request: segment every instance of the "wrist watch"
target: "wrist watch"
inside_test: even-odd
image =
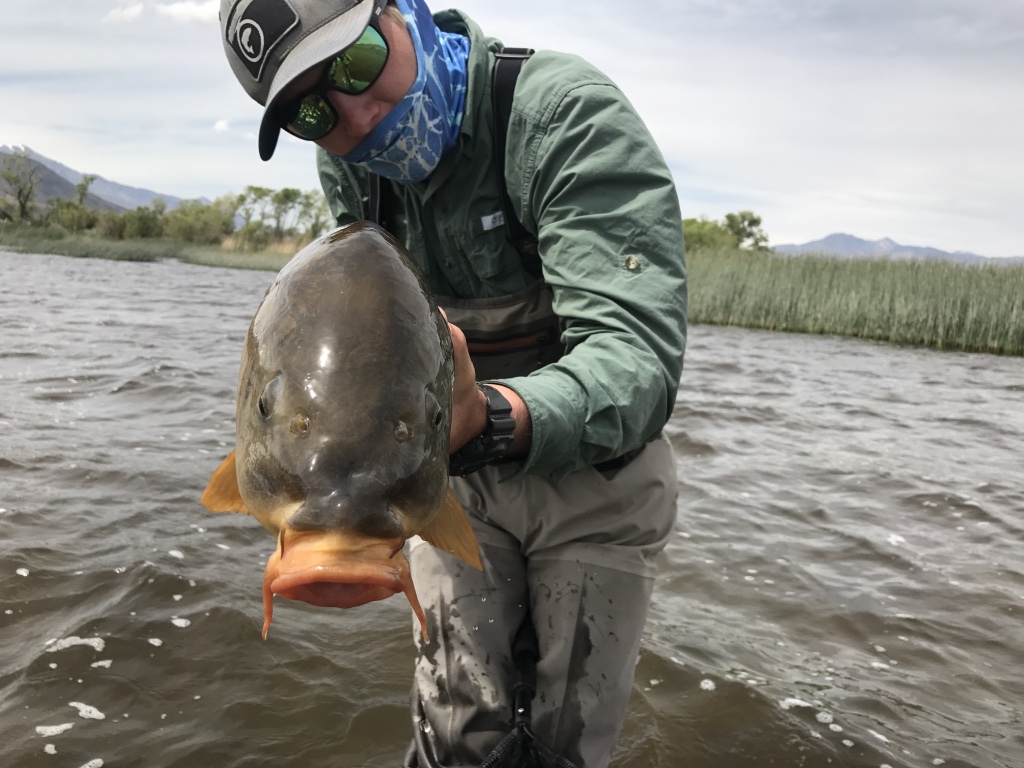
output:
[[[510,447],[514,438],[515,420],[512,415],[512,407],[508,400],[496,389],[488,385],[477,383],[478,388],[485,394],[487,401],[487,422],[483,432],[450,456],[450,465],[449,474],[453,476],[465,476],[489,464],[497,462],[504,458]]]

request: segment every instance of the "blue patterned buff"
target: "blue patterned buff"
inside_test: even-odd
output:
[[[355,148],[340,158],[346,162],[401,183],[415,183],[423,181],[434,171],[444,153],[454,146],[459,135],[467,87],[467,63],[470,44],[468,38],[439,30],[433,20],[429,10],[422,0],[395,0],[405,19],[413,42],[417,61],[417,77],[407,94]]]

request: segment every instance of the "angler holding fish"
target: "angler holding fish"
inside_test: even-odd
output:
[[[686,338],[686,281],[679,204],[669,170],[644,124],[615,84],[585,61],[563,53],[504,48],[460,11],[430,12],[421,0],[221,0],[222,40],[233,72],[250,96],[265,107],[259,135],[260,157],[271,158],[282,130],[316,144],[320,180],[341,230],[309,246],[281,273],[253,321],[240,375],[237,449],[216,472],[204,499],[213,508],[252,512],[279,540],[265,576],[266,623],[275,593],[320,605],[347,607],[404,592],[414,607],[417,656],[412,703],[413,735],[406,768],[520,765],[529,751],[536,765],[608,766],[625,716],[658,554],[668,541],[676,516],[676,466],[662,430],[674,407]],[[421,274],[424,289],[409,284],[401,247]]]

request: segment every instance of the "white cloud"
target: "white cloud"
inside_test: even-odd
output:
[[[207,22],[216,21],[218,16],[218,0],[207,0],[203,2],[198,2],[191,0],[184,0],[180,2],[155,5],[158,14],[176,21],[187,22]]]
[[[132,5],[116,8],[110,11],[101,21],[105,24],[113,24],[130,23],[136,21],[141,15],[143,11],[143,3],[138,3]]]
[[[1024,255],[1020,223],[1024,200],[1019,170],[1024,164],[1024,3],[1016,0],[746,0],[653,0],[644,16],[623,18],[609,0],[592,0],[594,13],[580,14],[578,4],[523,0],[513,5],[486,0],[459,0],[455,5],[504,43],[579,53],[617,81],[643,117],[672,167],[686,217],[754,209],[773,242],[805,242],[840,230],[871,239],[887,236],[901,243],[969,250],[988,255]],[[256,135],[262,111],[236,83],[213,28],[217,3],[206,0],[49,0],[65,23],[57,28],[39,26],[31,0],[15,0],[0,57],[0,143],[23,144],[81,171],[183,197],[216,196],[248,185],[311,188],[317,185],[312,145],[284,135],[271,163],[259,161]],[[93,36],[74,31],[95,28],[102,13],[116,6],[108,20],[136,23],[104,26]],[[65,54],[58,59],[39,53],[56,47]]]

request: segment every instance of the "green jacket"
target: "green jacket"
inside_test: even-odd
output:
[[[681,372],[686,336],[687,293],[680,209],[669,170],[651,135],[622,92],[603,74],[576,56],[540,50],[523,66],[516,89],[506,151],[506,182],[515,210],[526,228],[537,234],[545,281],[551,286],[567,352],[560,360],[527,376],[500,381],[520,394],[530,411],[533,425],[532,446],[522,471],[557,477],[586,465],[609,460],[656,437],[672,413]],[[502,225],[493,222],[501,207],[491,156],[491,69],[499,41],[484,36],[475,23],[456,10],[434,15],[441,29],[470,37],[469,86],[459,142],[425,183],[392,186],[398,201],[393,234],[404,243],[436,295],[486,299],[515,293],[532,282]],[[318,168],[326,197],[340,226],[365,218],[366,173],[318,149]]]

